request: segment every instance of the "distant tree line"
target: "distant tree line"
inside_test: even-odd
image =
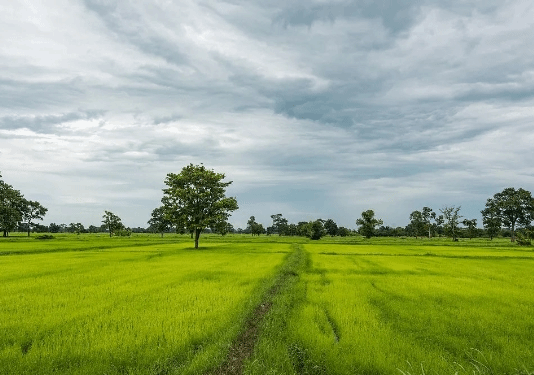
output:
[[[481,212],[483,228],[477,227],[477,220],[465,218],[460,214],[461,206],[445,206],[437,212],[426,206],[410,213],[408,226],[394,228],[383,225],[383,221],[375,217],[374,211],[370,209],[362,212],[361,217],[356,220],[357,230],[353,230],[337,225],[333,219],[321,219],[291,223],[280,213],[271,215],[272,224],[266,227],[253,216],[249,218],[245,229],[235,228],[228,221],[231,212],[238,209],[236,198],[224,196],[226,189],[232,182],[224,182],[225,175],[206,168],[202,165],[189,164],[178,174],[169,173],[165,181],[167,188],[163,190],[162,205],[153,210],[147,228],[126,228],[118,216],[109,211],[104,212],[101,225],[85,227],[80,223],[42,225],[35,222],[43,219],[48,210],[38,202],[28,200],[17,190],[0,179],[0,228],[5,238],[11,231],[26,231],[30,237],[30,231],[58,233],[109,233],[109,235],[128,236],[132,233],[143,233],[150,232],[162,234],[172,232],[191,235],[197,248],[200,234],[208,232],[224,235],[228,233],[240,233],[253,235],[304,236],[314,240],[327,236],[342,236],[359,235],[369,238],[376,236],[411,236],[417,238],[447,236],[454,240],[461,238],[487,237],[491,239],[498,236],[510,237],[511,241],[516,241],[520,244],[529,244],[533,236],[532,223],[534,219],[534,200],[531,193],[524,189],[507,188],[487,199],[485,207]]]

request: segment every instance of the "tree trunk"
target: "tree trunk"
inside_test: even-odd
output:
[[[28,237],[30,237],[31,225],[30,221],[29,223],[28,221]]]
[[[8,237],[8,233],[7,230],[3,230],[3,237]]]
[[[162,231],[161,234],[162,239],[164,234]]]
[[[195,230],[195,249],[198,249],[198,244],[200,235],[200,231],[197,227]]]
[[[516,224],[512,223],[511,228],[511,242],[515,242],[515,225]]]

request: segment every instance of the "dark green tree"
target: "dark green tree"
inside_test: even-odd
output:
[[[208,169],[203,165],[196,165],[190,164],[182,169],[179,174],[169,173],[164,182],[169,187],[163,190],[164,194],[162,201],[168,217],[177,227],[183,225],[189,231],[194,233],[195,249],[197,249],[200,235],[205,228],[218,226],[220,223],[227,222],[231,212],[239,209],[235,197],[226,197],[226,189],[233,181],[224,182],[225,175]]]
[[[105,227],[109,232],[110,237],[112,237],[113,233],[115,233],[124,228],[124,226],[122,223],[121,218],[109,211],[105,211],[102,222]]]
[[[522,227],[528,227],[534,218],[534,200],[530,192],[521,188],[517,189],[513,188],[506,188],[502,192],[494,194],[493,198],[489,198],[486,204],[486,207],[490,206],[497,217],[501,220],[502,224],[508,227],[511,232],[511,241],[515,242],[515,231],[517,226]]]
[[[338,227],[337,235],[340,235],[338,236],[343,237],[350,236],[351,232],[348,228],[341,226],[342,227]]]
[[[0,230],[2,230],[4,238],[8,236],[10,232],[14,231],[22,220],[22,214],[26,202],[22,194],[11,186],[0,179]]]
[[[426,231],[425,222],[423,215],[421,211],[415,210],[417,211],[413,211],[410,215],[409,232],[415,237],[423,236],[424,235]]]
[[[356,223],[359,227],[359,233],[369,239],[374,235],[375,228],[383,224],[383,220],[374,218],[375,214],[373,210],[367,210],[361,213],[361,218],[356,220]]]
[[[483,224],[486,229],[487,233],[491,240],[498,235],[501,229],[502,225],[502,221],[499,215],[499,211],[497,208],[497,202],[493,198],[489,198],[486,203],[485,209],[481,211],[483,222]]]

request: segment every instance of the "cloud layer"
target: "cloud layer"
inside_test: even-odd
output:
[[[5,180],[50,209],[45,221],[98,224],[104,210],[114,211],[129,226],[145,226],[152,209],[158,206],[166,173],[179,171],[189,163],[203,163],[235,181],[228,193],[237,197],[240,207],[231,220],[240,228],[252,214],[267,225],[271,214],[282,213],[292,222],[329,217],[350,228],[362,211],[371,208],[389,225],[406,225],[410,212],[428,205],[436,211],[447,205],[462,205],[464,217],[479,218],[486,199],[509,185],[534,191],[534,110],[534,7],[530,1],[467,1],[457,5],[436,1],[238,1],[64,1],[42,2],[13,1],[0,5],[0,169]]]

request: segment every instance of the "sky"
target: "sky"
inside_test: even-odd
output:
[[[437,212],[447,206],[461,206],[460,214],[481,224],[481,213],[487,198],[509,186],[534,191],[534,3],[529,0],[443,1],[349,0],[177,0],[125,1],[103,0],[0,0],[0,171],[2,178],[32,200],[37,200],[49,210],[43,222],[100,224],[105,209],[118,215],[128,227],[146,226],[152,210],[160,205],[166,174],[179,172],[185,165],[202,163],[232,181],[226,195],[236,197],[239,207],[229,221],[242,229],[251,215],[266,226],[271,224],[270,215],[281,213],[291,222],[332,218],[340,225],[356,229],[355,220],[369,208],[389,226],[406,226],[411,212],[427,206]]]

